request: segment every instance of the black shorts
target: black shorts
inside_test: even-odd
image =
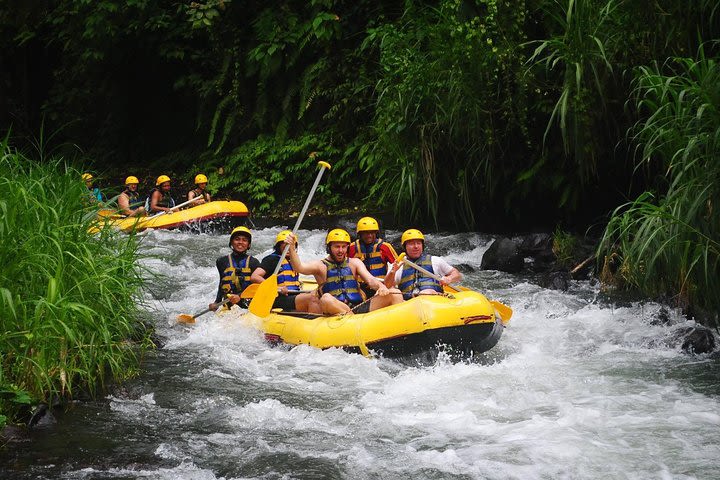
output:
[[[273,304],[272,308],[280,308],[285,311],[295,311],[296,309],[295,298],[296,300],[296,295],[288,295],[278,294]]]
[[[358,306],[352,307],[352,309],[355,314],[359,314],[368,313],[370,310],[370,300],[368,299],[369,300],[365,302],[357,305]]]

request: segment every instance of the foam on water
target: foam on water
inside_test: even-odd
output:
[[[433,366],[414,367],[383,359],[368,359],[336,349],[321,351],[304,345],[293,349],[269,347],[260,334],[230,317],[202,316],[194,326],[175,325],[175,315],[203,310],[214,298],[218,281],[214,258],[228,253],[227,236],[154,231],[145,234],[144,251],[157,257],[144,260],[145,266],[165,277],[152,280],[145,297],[166,346],[157,354],[164,363],[141,378],[131,398],[109,397],[110,418],[129,429],[149,432],[137,439],[157,461],[157,465],[67,471],[67,478],[418,478],[538,479],[557,478],[714,478],[720,463],[717,435],[720,418],[719,386],[711,393],[695,390],[692,375],[680,379],[674,372],[689,368],[718,368],[703,357],[689,357],[665,341],[683,318],[673,311],[668,326],[649,323],[661,306],[645,302],[615,308],[598,300],[598,288],[588,282],[572,282],[569,293],[544,289],[526,280],[497,272],[475,271],[465,277],[466,283],[511,306],[515,313],[498,346],[478,363],[453,363],[441,354]],[[428,235],[428,243],[444,242],[449,261],[477,267],[492,238],[477,234]],[[324,256],[324,230],[300,231],[301,259]],[[252,250],[257,257],[268,253],[281,226],[254,231]]]

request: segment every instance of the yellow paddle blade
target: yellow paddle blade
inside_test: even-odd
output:
[[[250,298],[254,298],[255,295],[258,289],[261,284],[253,283],[248,286],[241,294],[241,298],[245,299]]]
[[[271,275],[259,285],[249,306],[249,311],[253,314],[259,317],[265,317],[270,314],[274,301],[278,294],[277,289],[277,275]]]
[[[195,318],[193,315],[187,314],[181,314],[177,316],[177,323],[194,324],[195,322]]]
[[[500,315],[502,322],[504,325],[508,323],[513,314],[512,309],[506,305],[497,301],[490,301],[490,302]]]

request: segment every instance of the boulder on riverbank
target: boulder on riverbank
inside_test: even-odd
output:
[[[498,237],[484,253],[481,262],[481,269],[486,270],[496,270],[511,273],[518,273],[523,269],[524,261],[517,244],[507,237]]]

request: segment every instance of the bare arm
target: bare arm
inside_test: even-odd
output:
[[[349,259],[349,263],[354,274],[358,276],[367,283],[370,287],[378,292],[378,294],[383,295],[387,294],[387,289],[386,285],[370,274],[363,262],[355,258]]]
[[[387,288],[393,288],[396,284],[396,274],[398,270],[402,267],[402,261],[396,260],[392,265],[392,266],[385,277],[384,283]]]
[[[462,275],[457,269],[453,267],[451,271],[447,274],[441,277],[440,284],[447,285],[460,282],[462,279]]]
[[[170,208],[163,207],[157,206],[157,202],[162,198],[162,194],[158,191],[154,191],[152,195],[150,205],[150,211],[152,212],[167,211],[172,211],[172,209]]]
[[[267,273],[263,268],[259,267],[252,272],[251,277],[251,282],[254,283],[262,283],[265,279],[265,275],[267,275]]]
[[[206,203],[205,201],[205,197],[202,195],[197,195],[194,190],[193,190],[188,193],[187,197],[188,201],[191,200],[195,199],[195,201],[191,204],[195,206]]]
[[[288,235],[285,241],[286,245],[289,245],[289,249],[287,255],[289,261],[293,269],[299,274],[314,275],[319,284],[320,283],[324,282],[326,275],[326,269],[323,263],[319,260],[303,263],[300,259],[295,247],[296,238],[292,235]]]
[[[128,216],[132,215],[133,211],[129,208],[129,198],[125,193],[121,193],[117,201],[120,212]]]

